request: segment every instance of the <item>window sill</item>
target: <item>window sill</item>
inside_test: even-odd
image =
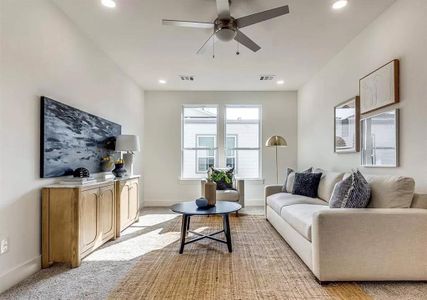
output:
[[[206,178],[183,178],[179,177],[178,180],[180,182],[183,184],[190,184],[203,181],[201,180],[206,180]],[[240,178],[236,177],[236,180],[242,180],[256,184],[263,184],[265,183],[265,179],[263,178],[248,178],[250,179]]]

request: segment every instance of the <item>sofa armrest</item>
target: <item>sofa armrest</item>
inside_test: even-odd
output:
[[[313,266],[313,272],[320,281],[384,280],[427,280],[427,210],[423,209],[391,208],[393,209],[333,209],[320,211],[314,214],[312,228]]]
[[[243,209],[245,206],[245,180],[241,179],[236,179],[235,183],[235,187],[239,194],[239,203],[242,207]]]
[[[205,184],[207,181],[206,179],[202,179],[201,182],[201,197],[204,197],[205,193]]]
[[[264,189],[264,197],[265,199],[269,196],[274,194],[282,192],[282,185],[266,185]]]
[[[282,192],[282,185],[274,184],[276,185],[266,185],[264,188],[264,206],[265,216],[267,219],[267,198],[268,196]]]

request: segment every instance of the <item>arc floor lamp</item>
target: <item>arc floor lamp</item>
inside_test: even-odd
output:
[[[278,185],[278,149],[276,148],[281,147],[287,147],[287,142],[284,137],[275,135],[276,136],[269,137],[265,144],[266,147],[275,147],[275,152],[276,172],[276,182]]]

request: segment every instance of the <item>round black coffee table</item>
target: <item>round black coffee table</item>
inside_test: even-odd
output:
[[[202,209],[197,207],[194,201],[189,202],[184,202],[173,205],[170,209],[176,213],[182,214],[181,239],[181,243],[179,253],[182,255],[185,245],[207,238],[219,242],[227,244],[229,252],[232,252],[232,247],[230,227],[229,216],[230,213],[236,212],[241,209],[241,205],[235,202],[221,201],[216,201],[216,206]],[[190,218],[194,215],[208,216],[211,215],[221,215],[223,218],[223,230],[206,235],[196,232],[190,230]],[[186,241],[186,237],[189,232],[199,237]],[[214,236],[223,232],[224,232],[226,239],[225,241]]]

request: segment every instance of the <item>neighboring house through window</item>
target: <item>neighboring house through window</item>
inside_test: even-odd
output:
[[[197,148],[206,148],[211,150],[200,150],[196,151],[196,173],[201,173],[206,174],[210,166],[215,166],[215,151],[210,149],[214,149],[216,143],[214,135],[196,135],[197,144]]]

